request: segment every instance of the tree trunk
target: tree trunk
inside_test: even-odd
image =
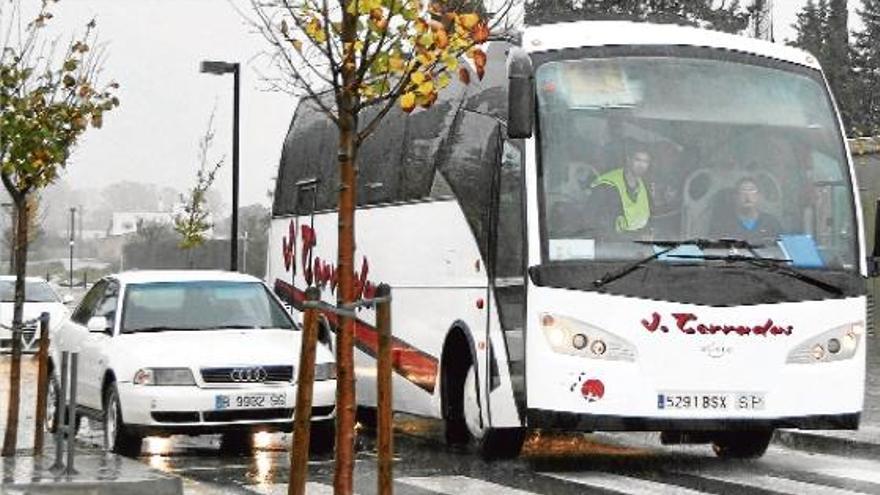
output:
[[[337,100],[339,123],[339,145],[338,154],[340,177],[340,187],[338,211],[338,270],[337,305],[343,307],[354,301],[355,212],[357,175],[356,161],[358,144],[357,139],[358,124],[356,108],[357,100],[356,66],[354,44],[357,38],[357,17],[346,12],[343,16],[341,38],[344,48],[341,70],[342,88]],[[337,418],[334,487],[334,495],[352,495],[353,489],[354,445],[356,400],[353,356],[354,336],[354,319],[342,315],[337,333]]]
[[[23,313],[23,306],[25,299],[25,286],[28,228],[28,211],[27,195],[23,193],[20,197],[14,198],[17,215],[15,243],[15,270],[16,278],[14,294],[14,307],[12,323],[12,352],[10,368],[10,379],[8,409],[2,456],[14,456],[16,448],[20,400],[21,344],[21,332]]]

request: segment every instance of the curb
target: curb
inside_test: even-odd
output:
[[[88,493],[90,495],[183,495],[182,479],[178,478],[165,477],[160,479],[129,481],[63,481],[57,482],[48,480],[44,482],[17,484],[5,484],[1,486],[3,492],[10,495],[29,494],[71,495]]]
[[[792,449],[815,453],[857,457],[875,460],[880,460],[880,444],[870,442],[852,438],[846,438],[815,431],[793,430],[777,430],[774,434],[773,443]]]

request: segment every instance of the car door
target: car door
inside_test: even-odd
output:
[[[119,298],[119,283],[115,280],[107,279],[103,291],[89,318],[100,317],[106,318],[107,326],[104,331],[93,331],[88,333],[81,345],[78,369],[81,375],[78,379],[80,395],[78,403],[97,410],[102,409],[102,392],[101,387],[107,364],[108,349],[111,344],[114,332]]]
[[[87,322],[104,296],[107,286],[106,280],[100,280],[89,290],[73,313],[70,319],[63,323],[57,339],[58,347],[62,349],[81,349],[88,339]],[[85,363],[81,358],[77,368],[77,381],[78,403],[85,404],[83,400],[83,387],[86,386]],[[61,357],[59,352],[55,357],[57,363],[61,365]]]

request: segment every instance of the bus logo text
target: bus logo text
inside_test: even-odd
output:
[[[736,324],[738,325],[710,323],[702,322],[694,313],[670,313],[671,318],[674,324],[670,325],[663,324],[663,319],[659,313],[653,312],[650,318],[640,320],[643,327],[650,332],[668,333],[671,328],[676,328],[684,334],[705,334],[712,335],[716,334],[759,335],[765,336],[770,335],[791,335],[793,331],[793,326],[775,323],[770,317],[763,323],[752,325]]]

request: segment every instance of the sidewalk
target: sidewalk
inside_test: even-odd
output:
[[[867,356],[864,406],[859,431],[820,430],[778,430],[774,438],[774,442],[790,448],[820,453],[876,459],[880,459],[880,338],[876,329],[874,334],[867,337]]]
[[[50,470],[55,458],[54,439],[50,436],[46,436],[43,456],[35,456],[33,450],[36,377],[36,366],[32,356],[22,356],[22,402],[19,414],[19,424],[16,456],[0,458],[2,473],[0,480],[0,494],[79,494],[86,493],[96,495],[126,494],[139,495],[181,495],[183,491],[181,479],[154,470],[135,460],[101,451],[102,433],[99,429],[90,429],[88,421],[84,421],[77,438],[77,449],[74,466],[77,473],[70,476],[57,475]],[[9,380],[9,356],[0,356],[0,443],[5,430]]]

